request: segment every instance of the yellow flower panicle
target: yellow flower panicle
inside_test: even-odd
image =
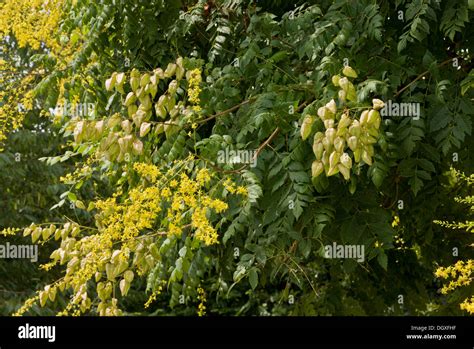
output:
[[[31,235],[33,241],[43,243],[52,239],[61,240],[60,247],[51,254],[51,262],[43,265],[42,269],[49,270],[57,265],[66,267],[65,275],[60,281],[48,286],[36,296],[27,301],[16,315],[21,315],[39,301],[41,306],[55,299],[56,293],[68,290],[71,295],[68,305],[57,315],[79,315],[91,310],[96,292],[99,301],[95,308],[99,315],[114,316],[123,314],[118,305],[118,290],[122,296],[126,296],[135,275],[144,276],[151,272],[161,260],[159,245],[165,235],[170,239],[185,234],[207,246],[219,244],[219,235],[213,223],[212,215],[222,213],[229,208],[227,203],[210,195],[206,189],[211,183],[213,175],[207,168],[197,169],[191,174],[189,163],[193,158],[176,162],[169,170],[161,171],[156,165],[143,163],[133,163],[133,169],[142,179],[123,196],[121,188],[111,197],[94,202],[96,228],[82,227],[75,223],[67,223],[62,226],[53,225],[43,228],[33,224],[22,233],[26,236]],[[237,187],[229,178],[225,185],[236,193],[246,193],[245,188]],[[206,311],[204,292],[201,288],[200,295],[199,315],[204,315]],[[149,307],[163,289],[159,286],[146,302],[144,307]],[[97,283],[95,292],[90,292],[91,281]]]
[[[198,294],[198,299],[200,302],[198,306],[198,316],[204,316],[206,313],[206,308],[205,304],[207,300],[206,298],[206,294],[203,288],[199,287],[197,290]]]
[[[189,102],[194,105],[193,109],[197,112],[201,110],[200,103],[200,97],[201,89],[200,85],[202,81],[202,75],[201,77],[202,71],[197,68],[190,71],[187,77],[189,83],[187,92],[188,96]]]

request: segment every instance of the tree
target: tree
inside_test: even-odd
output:
[[[34,241],[59,241],[46,268],[59,268],[64,276],[38,292],[18,313],[25,313],[35,301],[66,314],[142,312],[185,314],[192,312],[226,314],[380,315],[385,314],[460,314],[459,308],[444,304],[432,275],[436,263],[443,265],[453,262],[450,248],[459,239],[432,222],[437,217],[448,215],[462,221],[463,210],[449,206],[454,188],[444,185],[452,162],[462,170],[472,170],[472,82],[471,43],[466,40],[473,32],[467,0],[444,3],[429,0],[388,2],[302,1],[293,7],[272,2],[218,1],[56,1],[50,5],[61,10],[55,23],[44,24],[48,40],[24,33],[15,24],[15,14],[30,10],[6,1],[0,8],[0,16],[11,18],[0,30],[9,49],[4,59],[10,65],[23,54],[33,64],[22,67],[35,73],[32,94],[43,110],[74,105],[71,113],[56,113],[55,121],[62,130],[64,150],[45,160],[51,165],[60,161],[75,167],[63,180],[68,187],[51,206],[75,205],[80,218],[64,217],[61,223],[40,225],[35,222],[22,231]],[[364,260],[325,258],[325,245],[364,246]],[[60,293],[69,299],[65,307],[56,302]],[[473,252],[462,247],[463,256]]]

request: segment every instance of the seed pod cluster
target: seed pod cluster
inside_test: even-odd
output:
[[[334,99],[318,109],[317,114],[323,122],[325,128],[324,132],[316,132],[313,139],[313,152],[316,159],[312,164],[312,177],[316,178],[324,172],[327,177],[341,173],[345,180],[350,180],[352,167],[362,161],[370,166],[374,155],[374,145],[378,139],[380,130],[381,118],[379,111],[384,105],[383,101],[376,99],[372,100],[373,108],[362,111],[358,119],[351,116],[348,108],[341,108],[346,99],[354,101],[356,97],[355,87],[346,77],[357,77],[357,73],[351,67],[345,67],[343,71],[344,77],[337,75],[332,77],[333,84],[340,87],[339,96],[341,111],[338,111],[337,104]],[[311,135],[311,128],[314,121],[313,117],[307,115],[302,126],[301,133],[303,140]],[[344,98],[340,98],[343,93]]]
[[[106,80],[105,84],[107,91],[115,90],[122,95],[123,105],[126,109],[128,118],[124,119],[119,112],[102,121],[77,119],[71,125],[69,131],[74,137],[75,143],[99,141],[99,150],[104,157],[112,161],[125,161],[130,154],[140,155],[143,151],[143,142],[139,139],[151,134],[157,135],[164,133],[168,138],[178,131],[180,127],[193,113],[193,109],[183,101],[178,100],[178,94],[183,93],[180,84],[186,74],[186,70],[183,65],[183,58],[179,57],[175,62],[169,63],[165,70],[158,68],[151,72],[140,73],[137,69],[132,69],[129,74],[114,72],[110,78]],[[159,90],[164,92],[157,97]]]

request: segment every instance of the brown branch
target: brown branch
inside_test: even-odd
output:
[[[228,109],[210,116],[208,118],[201,120],[196,123],[201,124],[202,124],[213,119],[229,113],[237,109],[246,104],[247,104],[256,99],[256,97],[252,97]]]
[[[416,78],[397,92],[394,96],[395,97],[399,96],[400,94],[412,85],[417,81],[426,75],[431,71],[427,70],[426,71],[417,76]],[[438,67],[440,67],[447,64],[453,60],[455,58],[451,58],[449,59],[444,61],[437,66]],[[457,58],[459,57],[454,57]]]

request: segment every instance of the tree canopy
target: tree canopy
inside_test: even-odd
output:
[[[26,261],[0,260],[0,310],[1,314],[119,315],[123,314],[226,315],[459,315],[474,312],[472,296],[472,224],[472,130],[474,90],[472,0],[329,1],[157,0],[4,0],[0,5],[0,169],[1,243],[39,244],[41,268]],[[362,247],[362,258],[328,258],[328,245]],[[25,278],[14,279],[11,270]]]

